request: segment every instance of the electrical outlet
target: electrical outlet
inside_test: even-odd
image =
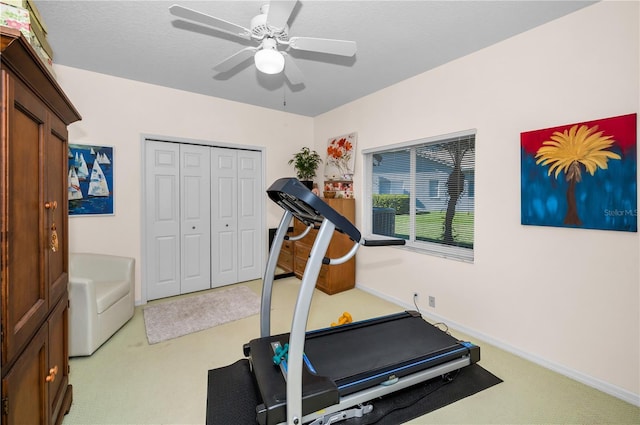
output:
[[[429,306],[429,307],[434,308],[436,307],[435,298],[434,296],[429,296],[428,300]]]

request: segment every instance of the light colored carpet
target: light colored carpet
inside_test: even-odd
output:
[[[184,298],[147,307],[143,311],[147,337],[149,344],[154,344],[244,318],[259,313],[260,309],[260,299],[255,293],[245,286],[239,286],[204,294],[191,296]]]
[[[73,402],[70,412],[63,419],[63,425],[201,425],[206,423],[207,383],[207,370],[227,366],[244,357],[242,345],[260,336],[260,320],[256,315],[152,346],[147,343],[142,310],[147,306],[136,306],[134,317],[91,356],[70,358],[70,382],[73,386]],[[411,421],[406,425],[453,424],[477,425],[498,424],[518,425],[551,424],[609,425],[616,424],[640,424],[640,408],[589,387],[452,329],[454,337],[477,343],[481,348],[481,366],[504,379],[503,383]],[[315,290],[309,317],[308,329],[327,327],[347,310],[356,321],[399,312],[409,307],[393,304],[357,288],[330,296]],[[271,323],[272,334],[289,332],[300,283],[295,277],[276,281],[273,292]],[[233,286],[247,286],[259,297],[262,287],[261,280],[256,280]],[[158,305],[169,300],[155,300],[150,305]]]

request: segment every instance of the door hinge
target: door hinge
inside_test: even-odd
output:
[[[2,401],[2,408],[3,416],[8,416],[9,414],[9,407],[8,398],[3,398]]]

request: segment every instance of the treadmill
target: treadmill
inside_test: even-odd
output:
[[[272,243],[263,281],[260,320],[260,337],[244,345],[244,355],[249,358],[255,385],[259,391],[262,403],[256,407],[256,420],[261,425],[287,424],[292,425],[313,424],[324,425],[359,416],[372,412],[373,406],[369,401],[462,368],[480,360],[480,348],[468,342],[460,341],[425,321],[418,312],[409,311],[328,328],[306,332],[307,319],[314,290],[321,267],[341,264],[352,258],[360,246],[404,245],[404,239],[364,239],[354,225],[313,193],[295,178],[282,178],[273,183],[267,191],[269,198],[282,207],[284,212]],[[277,260],[284,240],[300,240],[313,228],[319,228],[305,268],[293,316],[290,334],[271,335],[270,326],[271,297]],[[353,247],[342,258],[328,258],[325,255],[334,231],[345,233],[353,242]],[[307,228],[301,235],[285,236],[294,217],[306,224]]]

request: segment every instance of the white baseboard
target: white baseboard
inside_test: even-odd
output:
[[[640,407],[640,395],[611,384],[583,373],[555,363],[541,357],[533,355],[508,344],[503,341],[498,340],[475,330],[459,324],[445,317],[429,312],[421,311],[421,314],[431,321],[445,323],[449,328],[457,330],[494,346],[498,348],[539,365],[550,370],[565,376],[629,403]],[[357,288],[372,295],[411,310],[415,310],[415,306],[367,287],[356,284]]]

